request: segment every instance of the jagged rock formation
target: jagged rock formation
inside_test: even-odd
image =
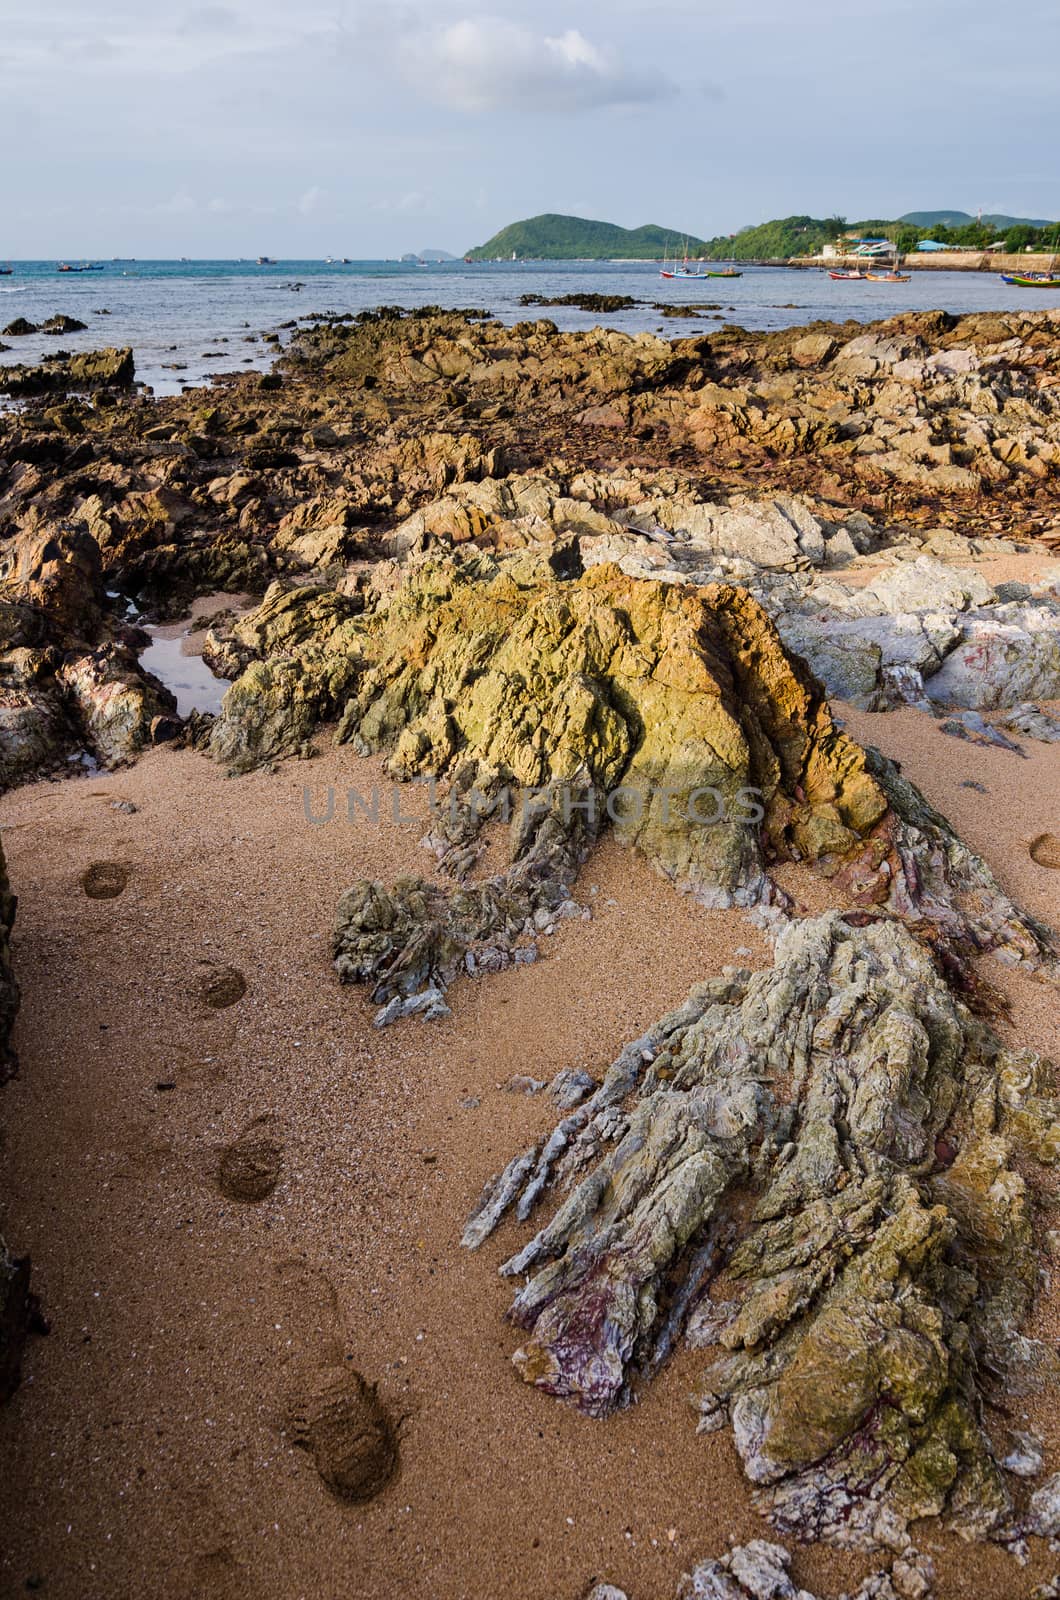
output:
[[[455,890],[421,879],[355,885],[341,901],[332,944],[337,968],[344,981],[369,982],[389,1021],[407,1008],[435,1014],[454,974],[533,958],[526,939],[556,916],[574,914],[569,892],[579,864],[605,825],[706,904],[750,906],[784,902],[768,875],[771,861],[797,859],[817,865],[852,906],[888,905],[954,953],[993,949],[1032,966],[1052,958],[1048,933],[1007,900],[988,871],[890,764],[867,755],[835,726],[820,687],[798,661],[787,656],[769,619],[745,590],[719,584],[695,588],[627,578],[608,565],[564,581],[539,561],[471,555],[412,564],[402,585],[365,601],[329,590],[275,588],[214,647],[228,658],[255,657],[229,692],[211,733],[211,751],[235,772],[301,749],[321,719],[338,718],[338,736],[366,752],[385,751],[394,778],[445,783],[447,799],[433,837],[442,866],[461,880],[472,874],[486,814],[507,809],[510,828],[508,871]]]
[[[500,1270],[523,1281],[510,1312],[524,1339],[513,1360],[525,1379],[601,1417],[662,1363],[687,1323],[692,1344],[717,1352],[697,1386],[702,1428],[729,1424],[759,1506],[781,1530],[865,1548],[902,1545],[906,1523],[923,1515],[943,1515],[967,1536],[1004,1532],[1012,1511],[1008,1490],[981,1423],[981,1395],[993,1380],[1029,1385],[1048,1365],[1044,1352],[1017,1334],[1037,1286],[1031,1197],[1012,1152],[1052,1163],[1060,1153],[1058,1104],[1047,1097],[1045,1064],[1027,1052],[1010,1052],[950,991],[924,947],[898,921],[831,914],[785,928],[770,971],[731,971],[694,988],[684,1004],[622,1050],[594,1095],[490,1183],[464,1233],[464,1244],[476,1248],[511,1207],[524,1221],[551,1184],[567,1192],[552,1220]]]
[[[100,386],[126,388],[132,383],[135,371],[132,350],[109,348],[82,354],[50,357],[38,366],[0,366],[0,391],[17,398]],[[65,332],[77,330],[61,327],[43,328],[39,330],[29,329],[23,331]]]
[[[698,1563],[680,1584],[675,1600],[816,1600],[810,1592],[796,1585],[790,1574],[791,1555],[783,1546],[757,1539],[733,1548],[722,1558]],[[896,1558],[889,1570],[876,1571],[865,1578],[853,1595],[841,1594],[837,1600],[932,1600],[934,1571],[931,1559],[910,1546]],[[586,1600],[627,1600],[625,1593],[610,1585],[602,1584],[591,1590]]]

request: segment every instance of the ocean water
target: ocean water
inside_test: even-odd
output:
[[[628,332],[651,330],[670,338],[707,331],[721,320],[764,331],[824,319],[874,320],[902,309],[945,309],[954,313],[1060,305],[1060,293],[1011,288],[992,273],[915,272],[909,284],[834,282],[825,271],[747,267],[739,280],[662,280],[657,263],[536,262],[418,265],[380,260],[331,265],[320,261],[280,261],[262,266],[246,261],[121,261],[105,262],[100,272],[58,274],[55,261],[11,262],[12,276],[0,277],[0,331],[19,315],[36,324],[60,312],[89,324],[85,333],[1,339],[0,363],[33,362],[59,348],[72,351],[108,344],[134,347],[138,378],[161,394],[209,381],[211,375],[270,366],[275,347],[263,344],[259,335],[313,311],[356,312],[382,304],[482,307],[507,323],[542,315],[564,328],[587,328],[600,321]],[[563,307],[537,311],[519,306],[520,295],[534,292],[548,297],[582,292],[630,295],[649,303],[602,318]],[[688,319],[661,319],[652,303],[711,303],[719,308]]]

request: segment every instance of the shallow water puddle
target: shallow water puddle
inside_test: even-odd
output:
[[[152,641],[139,656],[141,666],[160,680],[176,697],[178,714],[184,718],[194,710],[210,713],[219,712],[224,694],[230,685],[227,680],[216,677],[199,655],[189,651],[188,644],[193,635],[185,626],[147,626]]]

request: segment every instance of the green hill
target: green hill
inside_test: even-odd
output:
[[[977,219],[970,214],[957,210],[943,211],[924,211],[905,214],[897,220],[919,229],[928,229],[940,226],[948,228],[963,228],[976,223]],[[1015,227],[1027,227],[1038,230],[1053,226],[1049,220],[1031,219],[1000,214],[983,214],[982,223],[991,228],[1002,231]]]
[[[824,246],[855,237],[885,237],[897,243],[901,251],[913,250],[921,238],[931,237],[941,242],[982,250],[998,236],[1005,237],[1009,249],[1019,250],[1028,245],[1054,249],[1060,224],[1030,222],[997,216],[961,220],[962,212],[918,212],[899,219],[869,219],[850,223],[843,217],[816,218],[801,214],[742,229],[732,235],[723,235],[708,242],[705,253],[712,259],[777,260],[819,254]]]
[[[485,243],[466,252],[470,260],[478,261],[516,258],[559,260],[591,259],[654,259],[686,248],[691,256],[705,252],[705,242],[681,231],[650,225],[629,230],[609,223],[556,214],[544,214],[507,226]]]

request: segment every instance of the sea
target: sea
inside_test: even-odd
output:
[[[508,323],[546,315],[563,329],[584,329],[600,322],[631,333],[649,330],[670,338],[706,332],[724,322],[755,330],[772,330],[822,319],[872,321],[905,309],[943,309],[955,313],[1060,305],[1057,295],[1005,285],[997,275],[973,272],[914,272],[908,284],[833,281],[825,270],[746,267],[738,279],[671,280],[661,278],[657,262],[452,262],[424,265],[393,261],[302,261],[116,260],[103,263],[100,271],[59,273],[55,261],[11,261],[12,275],[0,277],[0,344],[0,363],[36,362],[44,355],[108,345],[133,347],[138,379],[157,394],[176,393],[226,373],[269,368],[276,348],[261,342],[262,334],[279,330],[282,342],[291,336],[282,326],[314,312],[359,312],[379,305],[477,307]],[[528,309],[519,302],[527,293],[552,297],[589,292],[632,296],[641,304],[603,317],[568,308]],[[61,312],[87,323],[87,331],[59,336],[4,337],[3,329],[18,316],[36,324]],[[688,319],[662,319],[658,305],[705,305]]]

